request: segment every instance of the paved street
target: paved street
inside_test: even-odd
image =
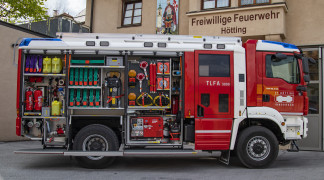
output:
[[[178,180],[211,179],[232,180],[236,179],[243,180],[271,180],[279,179],[300,180],[311,180],[315,179],[324,180],[324,153],[307,151],[295,153],[281,152],[277,160],[271,168],[258,170],[245,168],[235,160],[231,161],[231,165],[227,166],[219,162],[214,158],[202,156],[178,157],[130,157],[118,158],[116,162],[109,168],[100,170],[94,170],[84,169],[80,167],[68,157],[53,155],[16,155],[12,152],[17,149],[36,148],[40,147],[40,142],[12,142],[4,143],[0,142],[0,179],[37,179],[41,180],[46,179],[88,179],[92,180],[101,179],[117,179],[126,180],[130,179],[143,180]]]

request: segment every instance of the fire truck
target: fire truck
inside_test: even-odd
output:
[[[243,165],[249,168],[264,168],[270,166],[275,160],[279,151],[279,145],[291,145],[291,150],[299,150],[296,141],[307,137],[308,111],[307,82],[310,82],[308,63],[314,61],[303,55],[295,45],[279,42],[260,40],[249,40],[243,44],[240,38],[230,37],[169,35],[109,34],[83,34],[61,33],[55,38],[24,38],[19,46],[16,106],[17,110],[16,127],[16,135],[42,142],[39,149],[26,149],[14,151],[18,154],[54,154],[74,157],[85,168],[104,168],[111,164],[118,156],[173,155],[189,155],[205,152],[212,153],[216,151],[221,152],[220,160],[228,165],[231,153],[236,155]]]

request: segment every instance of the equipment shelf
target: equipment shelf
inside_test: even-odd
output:
[[[24,116],[21,118],[28,118],[32,119],[36,118],[45,119],[64,119],[67,117],[57,116],[51,116],[47,117],[41,116]]]
[[[124,110],[124,108],[113,108],[99,107],[68,107],[68,109],[81,109],[79,110],[85,109],[100,110]]]
[[[65,74],[48,74],[34,73],[24,73],[24,76],[52,76],[63,77],[67,75]]]
[[[100,66],[92,65],[94,66],[90,65],[70,65],[70,68],[103,68],[118,69],[123,69],[126,67],[124,66]]]
[[[68,86],[68,88],[75,89],[101,89],[101,86]]]
[[[153,110],[169,109],[172,107],[170,106],[162,106],[164,107],[158,106],[128,106],[128,109],[136,109],[141,110],[145,109],[148,110],[146,109]]]
[[[172,74],[168,73],[170,74],[157,73],[156,72],[157,75],[162,76],[170,76]]]

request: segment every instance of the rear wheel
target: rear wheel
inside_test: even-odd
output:
[[[236,146],[235,150],[238,157],[242,164],[249,168],[264,168],[270,166],[274,162],[277,157],[279,151],[279,147],[278,142],[276,137],[269,129],[259,126],[253,126],[243,130],[239,135]]]
[[[118,139],[114,131],[108,127],[98,124],[89,125],[80,130],[77,134],[74,140],[73,148],[74,150],[91,151],[118,151]],[[115,159],[115,157],[93,156],[88,156],[86,157],[76,157],[77,162],[83,167],[96,169],[100,168],[104,168],[110,165]]]

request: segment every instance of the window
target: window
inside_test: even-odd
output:
[[[229,7],[229,0],[203,0],[202,5],[202,9],[220,8],[221,7]]]
[[[142,14],[142,2],[140,1],[135,1],[137,2],[131,1],[126,1],[124,4],[123,19],[123,23],[121,23],[125,26],[135,25],[139,25],[141,24]]]
[[[270,0],[241,0],[240,3],[241,6],[251,5],[262,4],[269,4],[270,2]]]
[[[219,94],[219,112],[228,112],[229,110],[228,106],[229,104],[229,95],[227,94]]]
[[[230,55],[212,54],[200,54],[199,57],[199,76],[204,77],[230,77]]]
[[[287,56],[287,58],[279,61],[274,61],[274,58],[273,60],[272,55],[267,55],[266,58],[266,77],[269,78],[279,78],[284,80],[289,83],[296,84],[300,82],[300,76],[297,59],[292,56]]]

